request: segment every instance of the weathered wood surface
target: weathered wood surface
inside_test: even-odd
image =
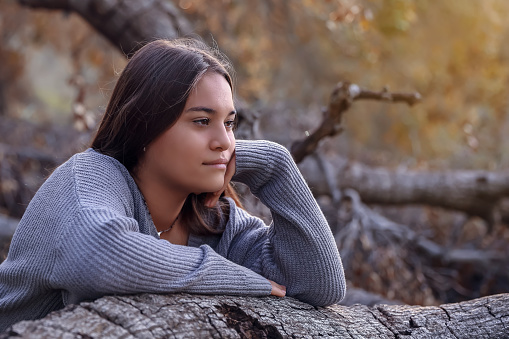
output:
[[[292,298],[281,299],[274,297],[257,298],[222,296],[205,296],[184,294],[164,295],[142,294],[133,296],[115,296],[105,297],[92,302],[86,302],[55,312],[40,320],[34,321],[24,321],[16,324],[0,338],[171,338],[313,338],[317,337],[346,338],[507,338],[509,334],[509,294],[496,295],[455,304],[447,304],[436,307],[428,307],[393,305],[379,305],[371,307],[361,305],[347,306],[335,305],[323,308],[316,308]]]

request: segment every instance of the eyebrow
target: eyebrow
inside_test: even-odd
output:
[[[192,107],[186,110],[186,112],[193,112],[202,111],[212,115],[217,113],[217,111],[213,109],[207,107],[201,106],[195,106],[197,107]],[[237,111],[236,110],[232,110],[227,116],[236,115],[237,113]]]

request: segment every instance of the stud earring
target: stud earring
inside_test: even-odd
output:
[[[147,151],[146,150],[146,147],[143,147],[143,152]]]

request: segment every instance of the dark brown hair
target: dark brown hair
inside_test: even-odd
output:
[[[216,50],[210,48],[200,40],[189,38],[183,38],[174,40],[156,40],[145,45],[134,54],[120,75],[109,102],[107,108],[91,146],[95,150],[118,160],[134,175],[143,149],[174,124],[181,115],[190,92],[205,73],[210,71],[219,73],[226,79],[233,91],[233,82],[230,73],[232,68],[226,57]],[[203,201],[206,194],[190,194],[185,203],[180,217],[191,233],[200,234],[220,233],[222,230],[217,229],[217,225],[222,215],[230,211],[224,199],[214,209],[205,208]],[[232,197],[240,207],[241,206],[233,189],[230,184],[224,195]]]

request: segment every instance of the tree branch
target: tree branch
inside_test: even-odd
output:
[[[372,100],[394,102],[402,102],[412,106],[420,101],[422,98],[420,94],[416,92],[412,93],[390,93],[387,87],[378,92],[362,89],[357,89],[354,87],[358,86],[353,84],[352,83],[350,91],[356,93],[360,93],[354,97],[354,100]]]
[[[342,131],[341,121],[343,113],[349,109],[354,100],[379,100],[393,102],[403,102],[409,105],[413,105],[421,100],[420,93],[390,93],[385,87],[381,92],[376,92],[360,88],[358,85],[345,82],[339,82],[334,88],[331,94],[328,107],[325,111],[322,122],[318,128],[306,138],[294,142],[290,148],[295,161],[299,163],[307,156],[315,151],[319,143],[324,137],[331,137],[340,134]]]

